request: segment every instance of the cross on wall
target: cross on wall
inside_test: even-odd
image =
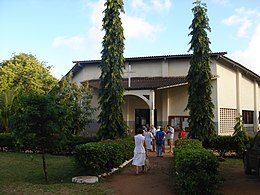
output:
[[[128,65],[128,71],[124,72],[127,73],[128,81],[128,88],[132,87],[131,86],[131,74],[134,73],[135,73],[135,72],[131,70],[131,66],[128,62],[127,67]]]

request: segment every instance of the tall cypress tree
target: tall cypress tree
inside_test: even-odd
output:
[[[211,97],[212,91],[212,87],[211,80],[212,76],[210,66],[211,61],[210,59],[211,51],[209,45],[210,45],[210,41],[207,35],[207,31],[211,31],[209,24],[209,19],[207,16],[207,9],[206,4],[198,0],[193,3],[195,5],[192,11],[194,15],[194,19],[193,19],[189,29],[192,29],[188,36],[192,36],[190,43],[190,47],[189,51],[193,51],[192,57],[190,61],[190,68],[187,76],[189,97],[187,107],[189,110],[190,115],[189,120],[189,127],[190,131],[189,136],[192,138],[197,138],[201,140],[209,139],[215,132],[213,120],[214,115],[213,111],[214,107]]]
[[[105,4],[105,9],[104,11],[105,15],[103,19],[103,29],[105,33],[102,44],[103,44],[103,50],[101,51],[102,57],[100,66],[101,70],[100,82],[99,101],[99,106],[101,111],[99,115],[99,119],[100,127],[98,132],[98,136],[103,139],[113,139],[124,136],[126,131],[126,124],[124,120],[122,111],[121,106],[123,102],[123,94],[124,90],[122,86],[122,78],[123,68],[125,67],[123,54],[124,48],[124,39],[122,23],[120,17],[120,13],[124,13],[123,0],[107,0]]]

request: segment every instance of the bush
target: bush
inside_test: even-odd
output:
[[[248,140],[244,140],[244,142],[241,142],[240,140],[233,136],[223,136],[217,135],[219,136],[213,136],[210,140],[206,142],[206,141],[203,142],[203,146],[206,148],[214,150],[218,152],[220,157],[224,157],[227,152],[234,152],[238,155],[240,155],[242,154],[244,150],[244,146],[249,142]],[[250,140],[253,138],[249,137],[249,141]]]
[[[96,136],[91,136],[93,137],[87,136],[78,136],[72,135],[74,136],[66,136],[69,138],[65,140],[58,140],[57,138],[57,142],[60,142],[57,146],[50,151],[48,151],[52,154],[56,154],[67,155],[73,154],[75,151],[75,147],[78,145],[87,143],[92,142],[97,142],[98,140]]]
[[[17,139],[10,133],[0,133],[0,150],[9,150],[24,151],[29,150],[35,152],[39,151],[38,150],[38,149],[34,143],[34,134],[29,134],[24,138],[22,143]],[[73,154],[75,150],[76,145],[83,144],[91,142],[97,142],[98,140],[96,136],[91,136],[93,137],[87,136],[71,136],[70,139],[64,140],[62,140],[62,141],[57,138],[56,142],[60,143],[55,147],[48,151],[46,152],[53,154],[63,154],[61,155],[68,154]]]
[[[133,156],[134,144],[133,139],[128,138],[128,139],[108,141],[84,144],[76,146],[75,158],[77,163],[80,167],[84,167],[86,174],[95,175],[110,171],[112,168],[116,168],[117,167],[127,160],[131,159]]]
[[[0,150],[13,150],[15,147],[15,143],[14,145],[15,140],[11,133],[0,133]]]
[[[177,141],[176,139],[175,146],[175,147],[179,148],[177,147],[185,148],[183,147],[187,148],[185,147],[194,148],[202,148],[202,142],[196,139],[178,139]]]
[[[197,140],[190,140],[186,139],[184,142],[180,142],[178,146],[175,149],[174,154],[174,159],[176,178],[176,182],[178,190],[181,194],[214,194],[218,186],[219,182],[219,176],[218,170],[219,164],[217,159],[212,151],[204,149],[201,143]]]

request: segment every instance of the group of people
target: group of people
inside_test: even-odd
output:
[[[136,176],[137,175],[139,174],[139,167],[142,167],[142,172],[144,172],[144,169],[145,161],[150,151],[156,152],[157,157],[163,157],[163,152],[165,141],[166,139],[168,146],[169,144],[169,153],[173,153],[173,146],[174,132],[174,128],[169,125],[168,124],[166,128],[165,129],[159,126],[157,129],[152,125],[150,127],[147,125],[142,128],[138,129],[137,128],[136,134],[134,137],[135,143],[134,156],[132,164],[136,167],[135,172]]]

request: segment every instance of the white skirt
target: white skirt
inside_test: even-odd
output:
[[[150,150],[152,149],[152,140],[145,140],[147,149]]]
[[[132,163],[132,165],[139,166],[144,166],[145,164],[146,154],[144,153],[134,153],[134,157]]]

